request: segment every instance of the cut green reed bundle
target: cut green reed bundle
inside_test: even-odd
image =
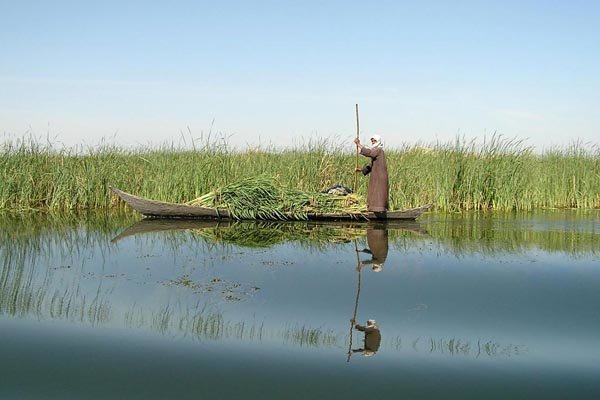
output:
[[[247,178],[228,184],[191,201],[186,204],[215,208],[226,208],[235,219],[270,219],[275,220],[298,219],[307,219],[307,214],[312,212],[321,213],[357,213],[366,212],[366,205],[360,203],[356,196],[338,196],[320,193],[311,193],[281,185],[276,180],[265,175]]]

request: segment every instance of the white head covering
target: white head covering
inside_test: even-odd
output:
[[[383,264],[381,263],[374,263],[372,269],[375,272],[381,272],[383,268]]]
[[[376,325],[376,321],[374,319],[370,319],[368,320],[367,321],[367,327],[374,326]]]
[[[370,136],[370,139],[373,139],[377,142],[373,144],[371,146],[372,149],[379,148],[383,148],[383,142],[380,135],[374,134]]]

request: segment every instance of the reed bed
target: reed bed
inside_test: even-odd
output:
[[[153,148],[124,149],[106,145],[85,150],[57,149],[30,138],[0,144],[0,210],[78,210],[124,208],[123,204],[110,194],[109,185],[142,196],[159,200],[185,203],[238,181],[263,175],[276,177],[281,186],[312,194],[339,183],[349,187],[354,183],[355,152],[352,144],[337,144],[327,140],[309,143],[300,148],[235,151],[223,143],[205,143],[192,149],[171,145],[164,145]],[[553,208],[600,208],[600,148],[579,143],[538,154],[522,142],[495,136],[481,145],[458,137],[454,142],[386,149],[390,181],[390,206],[394,209],[408,208],[431,203],[440,211],[482,210],[527,210]],[[358,196],[366,196],[368,178],[360,176],[356,190]],[[361,165],[369,161],[361,156]]]

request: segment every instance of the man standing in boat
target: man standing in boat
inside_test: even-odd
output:
[[[368,187],[367,204],[368,210],[372,212],[386,212],[389,208],[389,185],[387,167],[385,156],[383,148],[383,143],[379,135],[373,135],[370,137],[371,147],[369,148],[363,146],[358,137],[353,141],[362,155],[371,159],[371,164],[361,169],[357,167],[356,172],[361,172],[365,175],[370,174]]]

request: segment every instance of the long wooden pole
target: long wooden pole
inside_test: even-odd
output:
[[[353,329],[356,322],[356,318],[357,314],[359,299],[361,288],[361,271],[362,269],[360,264],[360,260],[359,253],[357,245],[357,241],[358,240],[354,239],[354,243],[355,251],[357,259],[357,265],[356,269],[358,270],[358,275],[357,290],[355,300],[354,311],[353,316],[350,322],[349,345],[347,356],[347,362],[349,362],[352,354],[352,347]]]
[[[354,175],[354,181],[353,192],[356,193],[357,189],[357,185],[358,175],[356,171],[359,167],[359,148],[357,143],[356,148],[356,163]],[[357,126],[356,134],[356,138],[359,139],[359,111],[358,104],[355,105],[356,115],[356,128]]]

